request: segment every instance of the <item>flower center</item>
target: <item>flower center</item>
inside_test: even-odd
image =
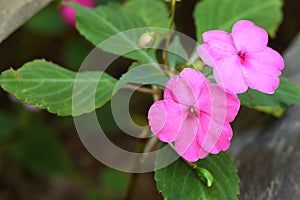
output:
[[[239,51],[237,54],[239,57],[241,61],[241,63],[244,63],[246,60],[246,52],[244,51]]]
[[[196,110],[194,106],[190,106],[189,109],[189,116],[193,116],[194,118],[194,116],[198,117],[199,115],[199,111]]]
[[[193,113],[195,112],[195,110],[194,106],[190,106],[189,109],[190,112]]]

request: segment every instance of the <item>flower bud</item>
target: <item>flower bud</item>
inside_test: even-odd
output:
[[[75,27],[76,21],[75,19],[76,13],[74,9],[67,5],[62,5],[61,8],[61,15],[64,21],[70,25],[70,26]],[[74,2],[81,5],[85,7],[95,7],[96,5],[96,0],[63,0],[63,2]]]
[[[211,172],[204,168],[198,167],[195,168],[197,175],[202,182],[203,183],[208,187],[211,187],[213,183],[214,179],[212,174],[211,173]]]
[[[153,32],[147,32],[143,34],[142,34],[140,38],[139,37],[138,46],[139,48],[143,48],[152,43],[155,39],[155,33]]]

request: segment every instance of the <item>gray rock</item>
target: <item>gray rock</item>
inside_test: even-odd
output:
[[[50,2],[53,0],[1,0],[0,5],[0,43],[14,31],[22,25],[32,16]]]

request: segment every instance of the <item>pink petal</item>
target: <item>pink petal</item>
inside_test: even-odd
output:
[[[234,120],[240,108],[240,102],[237,96],[231,92],[230,91],[226,91],[218,85],[216,84],[211,84],[209,88],[210,93],[212,97],[211,102],[212,100],[212,111],[210,115],[214,120],[220,123],[231,122]]]
[[[225,58],[217,62],[213,72],[214,72],[214,76],[217,83],[221,86],[236,94],[238,93],[242,93],[246,91],[248,87],[244,79],[243,74],[242,67],[239,56],[230,56],[232,57]]]
[[[182,157],[191,162],[193,162],[199,159],[200,147],[197,142],[196,133],[197,135],[198,126],[199,122],[197,118],[187,118],[183,124],[182,125],[181,129],[181,133],[179,133],[180,137],[175,141],[175,147],[177,151]]]
[[[231,92],[230,91],[226,91],[218,85],[216,84],[211,84],[207,89],[203,91],[199,97],[199,105],[200,113],[205,113],[212,117],[214,120],[220,122],[218,123],[231,122],[235,119],[240,107],[240,102],[237,96]]]
[[[213,31],[208,31],[202,34],[204,43],[209,45],[212,49],[216,49],[218,51],[223,51],[218,53],[222,54],[235,53],[236,51],[234,44],[234,43],[230,34],[224,31],[216,30],[211,30]]]
[[[213,149],[209,152],[215,154],[216,154],[220,152],[221,151],[227,151],[230,145],[230,141],[233,135],[233,132],[231,127],[229,123],[225,123],[222,130],[221,131],[221,135],[220,133],[219,138]]]
[[[237,96],[229,91],[226,91],[218,85],[213,84],[208,87],[208,91],[207,91],[199,96],[200,104],[200,124],[197,135],[197,140],[202,149],[208,152],[215,153],[228,148],[230,144],[230,140],[232,136],[232,131],[229,122],[233,121],[238,113],[240,106],[240,102]]]
[[[284,63],[283,59],[279,53],[268,47],[263,51],[259,52],[250,54],[247,57],[247,61],[243,65],[245,79],[250,88],[252,88],[268,94],[273,94],[275,90],[279,85],[279,76],[281,75],[281,71],[284,67]]]
[[[202,159],[208,156],[209,152],[208,152],[202,148],[200,148],[199,159]]]
[[[200,124],[197,135],[197,141],[201,148],[208,152],[216,154],[223,150],[227,150],[229,148],[231,137],[232,139],[232,130],[228,122],[218,122],[213,119],[209,116],[205,114],[202,114],[200,118]]]
[[[164,93],[164,99],[171,99],[176,102],[183,105],[190,106],[194,104],[197,100],[198,94],[197,95],[197,90],[194,90],[196,84],[200,84],[201,84],[202,80],[203,79],[201,79],[191,86],[189,80],[185,79],[187,75],[196,76],[201,78],[199,75],[195,74],[196,70],[191,71],[192,69],[184,72],[186,75],[182,76],[181,74],[173,76],[168,82],[165,88]],[[198,86],[201,87],[201,85]]]
[[[185,123],[184,121],[186,117],[186,115],[184,112],[183,108],[172,100],[162,100],[154,103],[151,107],[148,113],[149,124],[151,128],[151,131],[162,141],[167,142],[171,142],[176,140],[181,129],[181,125]],[[186,111],[189,108],[185,108]]]
[[[76,13],[74,9],[66,5],[63,5],[61,8],[61,15],[63,18],[70,26],[75,27],[75,17]]]
[[[62,5],[61,8],[61,14],[64,20],[70,25],[74,27],[75,27],[75,17],[76,13],[74,9],[71,7],[67,5]],[[74,2],[86,7],[95,7],[96,5],[96,4],[95,0],[64,0],[64,2]]]
[[[200,72],[191,68],[185,68],[180,74],[180,76],[186,80],[189,85],[193,90],[197,98],[198,98],[203,88],[206,88],[211,84],[209,80]]]
[[[232,37],[237,50],[239,51],[254,52],[260,51],[265,49],[266,48],[268,41],[268,35],[266,31],[264,29],[257,26],[252,22],[247,20],[241,20],[234,24],[234,25],[232,29]]]
[[[199,145],[203,149],[208,152],[209,152],[213,149],[217,142],[220,134],[220,130],[222,130],[222,125],[217,123],[211,119],[211,117],[204,113],[202,113],[200,119],[200,123],[197,134],[197,141]]]
[[[198,97],[198,100],[196,105],[194,105],[200,112],[200,113],[204,112],[210,114],[212,111],[212,102],[213,96],[212,98],[211,93],[209,89],[211,85],[211,83],[205,87],[202,87],[202,91],[201,89],[200,93]]]
[[[214,58],[217,56],[214,57],[213,52],[210,51],[210,48],[208,44],[201,44],[203,45],[199,45],[197,49],[198,53],[198,54],[203,62],[204,63],[209,66],[214,66],[215,60],[218,58]]]
[[[220,59],[237,54],[231,35],[224,31],[214,30],[206,32],[202,35],[203,37],[204,44],[199,46],[198,49],[198,53],[203,62],[210,66],[214,66],[214,62],[218,61]]]
[[[179,140],[175,141],[175,143],[176,149],[181,156],[185,159],[191,162],[194,162],[198,160],[199,158],[200,152],[200,148],[198,144],[196,139],[193,139],[192,142],[188,142],[190,143],[188,146],[184,143],[188,141],[186,140]],[[206,157],[208,154],[207,152]],[[183,149],[185,150],[182,150]]]

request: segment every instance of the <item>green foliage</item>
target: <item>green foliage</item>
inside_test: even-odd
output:
[[[15,95],[18,99],[27,103],[35,105],[39,108],[47,109],[48,111],[62,116],[71,115],[78,115],[90,112],[102,106],[111,99],[114,86],[116,81],[114,78],[103,72],[98,71],[94,72],[81,72],[77,74],[76,73],[44,60],[35,60],[24,65],[24,66],[17,70],[10,69],[2,73],[0,77],[0,84],[4,90]],[[74,82],[80,82],[80,91],[73,91]],[[90,98],[93,98],[93,94],[96,96],[94,105],[88,104],[90,103],[85,101]],[[98,83],[98,85],[94,94],[88,89]],[[71,103],[73,95],[76,95],[76,102]],[[76,79],[76,75],[80,75],[79,78]],[[77,108],[75,111],[71,108]]]
[[[61,16],[58,13],[57,4],[56,6],[52,6],[47,9],[42,10],[25,24],[25,28],[29,29],[29,30],[37,32],[48,35],[58,35],[62,33],[62,32],[66,30],[67,26],[62,20]]]
[[[89,192],[87,196],[87,200],[112,200],[112,199],[107,197],[100,193],[98,193],[100,192],[96,190],[94,191]]]
[[[76,13],[76,27],[82,35],[96,46],[100,43],[112,36],[120,33],[120,32],[135,28],[142,27],[146,25],[140,18],[134,15],[127,13],[117,4],[111,4],[100,6],[95,9],[87,8],[75,3],[68,3],[75,9]]]
[[[283,4],[281,0],[237,0],[203,0],[198,3],[195,9],[194,14],[195,23],[196,23],[198,41],[201,42],[203,33],[210,30],[223,30],[231,33],[231,28],[233,24],[239,20],[245,19],[253,21],[256,25],[263,27],[274,38],[277,29],[282,19],[282,13],[281,9]]]
[[[269,113],[279,117],[287,107],[293,104],[300,104],[300,88],[294,83],[283,77],[281,77],[280,80],[280,84],[278,88],[273,95],[271,95],[265,94],[255,90],[249,89],[248,91],[248,95],[247,93],[241,94],[239,96],[239,100],[240,98],[242,104],[255,109]]]
[[[96,46],[107,52],[119,55],[136,60],[142,61],[146,63],[152,63],[157,62],[156,57],[155,50],[150,50],[140,49],[138,46],[138,42],[143,33],[150,32],[155,28],[143,28],[148,26],[139,16],[134,13],[130,13],[119,5],[115,4],[109,4],[100,6],[96,9],[86,8],[79,5],[69,3],[76,11],[76,27],[83,36]],[[157,47],[163,38],[161,37],[168,31],[164,29],[155,29],[155,33],[159,34],[155,37],[155,42],[153,48]]]
[[[180,40],[179,36],[176,35],[173,39],[169,47],[169,53],[168,57],[169,65],[174,68],[176,68],[176,66],[181,65],[187,62],[188,55],[187,55],[186,51],[183,46]]]
[[[101,128],[105,133],[110,134],[115,134],[121,131],[121,130],[118,126],[114,120],[114,117],[112,113],[111,106],[111,102],[109,101],[99,109],[96,111],[98,119],[99,125],[100,123]]]
[[[103,168],[101,171],[100,177],[99,178],[101,191],[99,193],[99,188],[96,190],[91,190],[88,194],[87,200],[107,200],[124,199],[124,197],[129,186],[129,175],[125,173],[109,168]]]
[[[155,178],[158,190],[161,192],[165,199],[175,200],[220,200],[218,199],[227,200],[232,200],[237,199],[237,195],[239,194],[239,180],[236,169],[229,154],[225,152],[222,152],[216,155],[211,155],[194,163],[198,166],[207,169],[212,174],[214,181],[211,187],[207,187],[200,179],[197,174],[197,171],[188,166],[182,159],[179,159],[165,168],[157,170],[155,173]],[[169,155],[165,155],[160,152],[155,163],[163,162]],[[168,154],[172,154],[175,152],[169,152]]]
[[[158,64],[146,64],[140,65],[137,63],[133,63],[129,71],[122,76],[117,84],[118,88],[123,86],[128,83],[143,84],[157,84],[161,86],[165,86],[169,78],[160,67]]]
[[[152,27],[158,27],[167,28],[169,25],[170,21],[168,18],[168,11],[166,6],[164,2],[160,0],[130,0],[125,3],[125,8],[128,12],[136,14],[145,22],[147,26]]]
[[[87,8],[73,3],[69,3],[76,11],[76,29],[90,42],[104,51],[136,60],[125,74],[121,77],[119,82],[114,78],[104,72],[98,71],[89,71],[76,73],[44,60],[37,60],[27,63],[18,70],[9,69],[0,74],[0,85],[6,91],[13,94],[20,100],[59,115],[64,116],[71,115],[75,116],[90,112],[103,106],[97,114],[103,117],[100,121],[101,126],[110,132],[119,130],[112,117],[110,107],[107,103],[118,89],[131,87],[127,83],[164,86],[169,79],[169,74],[165,73],[157,63],[156,49],[165,37],[168,30],[152,28],[154,27],[167,28],[170,22],[169,15],[166,4],[161,0],[128,0],[123,4],[115,4],[107,0],[97,0],[104,4],[96,8]],[[162,193],[165,199],[185,200],[218,199],[232,200],[236,199],[239,192],[239,180],[236,169],[230,157],[225,151],[217,155],[211,155],[195,163],[199,168],[193,169],[181,158],[168,166],[155,172],[155,178],[158,190]],[[274,37],[277,28],[282,19],[282,0],[203,0],[198,3],[194,12],[198,40],[200,43],[202,33],[209,30],[216,29],[230,31],[233,24],[241,19],[247,19],[266,29],[270,35]],[[12,147],[6,148],[3,152],[11,152],[17,163],[21,163],[25,168],[34,173],[41,174],[64,174],[69,169],[62,145],[57,137],[39,126],[29,127],[33,130],[27,131],[13,143]],[[293,104],[300,104],[300,90],[298,86],[282,77],[281,83],[274,95],[268,95],[249,89],[249,94],[238,95],[242,104],[255,109],[280,116],[287,107]],[[129,178],[126,174],[109,169],[103,169],[100,176],[101,193],[93,188],[87,191],[88,200],[105,199],[117,199],[124,195],[128,186]],[[56,34],[62,32],[65,27],[55,9],[43,11],[26,25],[26,28],[49,34]],[[191,67],[200,70],[204,67],[202,62],[186,63],[187,54],[179,38],[175,35],[170,43],[169,50],[181,54],[182,58],[174,53],[168,53],[168,61],[171,67],[178,69],[185,67]],[[0,137],[4,142],[12,132],[17,132],[23,128],[16,124],[12,116],[0,113]],[[77,65],[82,59],[82,45],[73,41],[63,53],[63,57],[71,65]],[[139,40],[143,34],[148,32],[154,35],[153,44],[148,44],[149,49],[142,49],[138,47]],[[156,163],[163,162],[168,155],[159,152]],[[205,68],[203,72],[209,74],[211,69]],[[115,3],[122,0],[114,0]],[[22,124],[28,124],[26,120]],[[73,90],[77,83],[78,87]],[[141,63],[152,63],[145,65]]]
[[[18,146],[14,149],[13,153],[18,159],[27,169],[36,174],[49,174],[62,175],[66,173],[67,167],[66,156],[63,149],[62,145],[57,137],[54,133],[45,132],[45,130],[37,126],[28,133],[21,137],[18,143]]]
[[[125,0],[96,0],[98,3],[99,4],[101,5],[113,2],[118,2],[120,3]]]
[[[77,70],[83,62],[86,57],[90,52],[92,48],[90,43],[83,38],[79,36],[78,38],[72,38],[71,40],[67,40],[65,43],[61,53],[63,61],[68,67],[73,70]]]
[[[100,180],[103,186],[112,194],[114,194],[115,198],[117,198],[125,194],[127,189],[129,185],[129,178],[128,174],[109,168],[104,168],[106,169],[102,170],[100,177]]]
[[[0,112],[0,125],[1,129],[0,134],[0,141],[5,139],[9,137],[13,132],[16,128],[16,124],[13,119],[13,118],[14,117],[9,114],[5,114],[4,116],[4,113]]]

